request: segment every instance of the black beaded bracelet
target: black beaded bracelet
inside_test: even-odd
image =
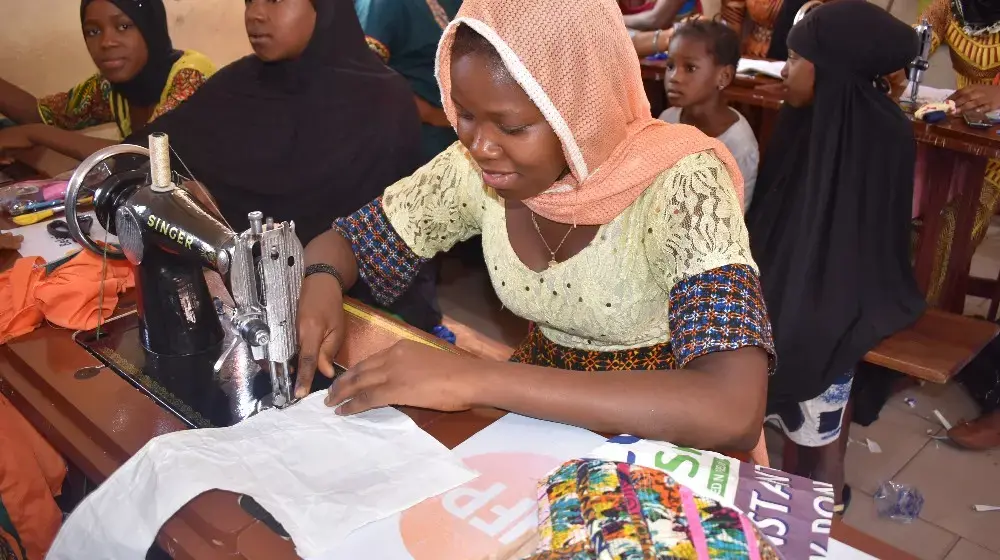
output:
[[[331,265],[323,263],[318,263],[307,266],[304,273],[304,278],[316,273],[323,273],[331,275],[337,280],[341,288],[341,292],[343,293],[345,284],[343,279],[339,271]]]

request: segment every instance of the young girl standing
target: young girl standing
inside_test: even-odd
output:
[[[745,118],[724,100],[723,92],[733,80],[740,57],[739,40],[735,32],[722,23],[708,20],[696,20],[677,27],[670,42],[666,79],[667,96],[671,106],[661,114],[660,119],[669,123],[680,123],[695,126],[707,135],[715,137],[727,146],[734,157],[744,178],[744,211],[749,208],[757,175],[759,149],[753,130]]]

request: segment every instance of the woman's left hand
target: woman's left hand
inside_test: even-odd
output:
[[[410,406],[443,411],[457,411],[466,410],[474,406],[477,394],[475,382],[480,375],[480,360],[456,356],[418,342],[400,341],[388,349],[380,352],[361,362],[336,378],[326,399],[327,406],[334,406],[351,399],[336,410],[338,414],[347,415],[390,405]]]
[[[953,94],[948,98],[954,101],[959,112],[961,113],[978,111],[979,112],[988,112],[1000,109],[1000,86],[981,84],[975,84],[962,88]]]

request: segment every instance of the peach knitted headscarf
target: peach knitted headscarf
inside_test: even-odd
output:
[[[686,156],[713,148],[729,171],[738,196],[742,201],[743,181],[735,161],[722,143],[687,125],[669,125],[653,118],[642,84],[638,57],[630,40],[617,4],[612,0],[465,0],[455,19],[447,27],[438,48],[436,68],[444,109],[453,127],[457,121],[455,107],[451,99],[451,51],[457,25],[467,24],[490,42],[499,53],[507,69],[540,110],[561,141],[571,174],[537,197],[524,201],[532,210],[543,217],[562,223],[597,225],[610,222],[637,199],[656,177]]]

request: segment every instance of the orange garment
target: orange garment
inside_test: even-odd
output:
[[[0,395],[0,557],[21,560],[42,560],[60,528],[63,517],[53,497],[59,495],[66,473],[66,465],[62,458],[34,428],[26,421],[7,399]]]
[[[15,337],[31,332],[41,324],[43,318],[58,326],[71,329],[91,329],[97,326],[101,287],[102,257],[87,251],[80,251],[77,255],[48,275],[44,277],[44,261],[37,257],[27,257],[18,260],[10,270],[0,274],[0,343],[5,343]],[[132,269],[126,261],[108,260],[103,285],[104,292],[100,317],[109,318],[117,305],[119,294],[135,285]]]
[[[457,126],[457,112],[451,97],[451,51],[457,25],[467,24],[490,42],[499,53],[507,69],[540,110],[561,141],[571,173],[543,194],[525,201],[528,207],[539,215],[557,222],[587,225],[607,224],[633,203],[656,178],[686,156],[711,149],[724,162],[742,202],[743,181],[734,158],[721,142],[688,125],[667,124],[653,117],[642,83],[639,62],[616,0],[594,0],[571,4],[533,0],[465,0],[455,19],[447,27],[438,48],[436,71],[445,112],[453,126]]]
[[[37,257],[20,258],[14,263],[13,267],[0,274],[0,343],[5,343],[11,339],[33,331],[43,321],[43,315],[37,308],[34,297],[34,290],[38,281],[44,274],[44,259]]]

